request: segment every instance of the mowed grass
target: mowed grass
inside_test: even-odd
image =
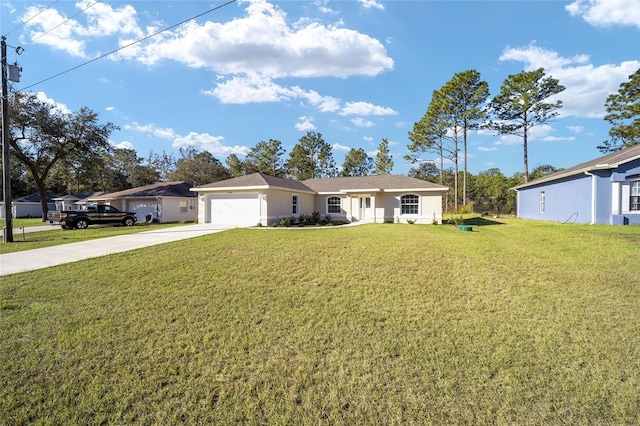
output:
[[[470,232],[462,232],[451,226],[390,225],[384,224],[326,229],[240,229],[63,266],[3,277],[0,286],[0,417],[3,423],[78,424],[345,424],[640,424],[640,227],[566,225],[510,220],[499,224],[483,221]]]
[[[29,250],[66,244],[90,240],[153,230],[165,228],[186,225],[183,223],[138,223],[130,227],[117,224],[115,225],[92,225],[88,228],[83,230],[64,230],[59,226],[53,226],[46,224],[47,228],[33,232],[24,232],[19,228],[14,227],[13,234],[13,242],[9,243],[2,241],[0,243],[0,254]],[[61,255],[63,255],[63,249],[61,249]]]

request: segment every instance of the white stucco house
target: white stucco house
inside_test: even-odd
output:
[[[330,217],[332,221],[365,222],[381,223],[387,221],[406,223],[410,221],[417,223],[442,223],[442,196],[448,191],[448,187],[401,175],[389,175],[311,179],[300,181],[270,176],[259,172],[192,188],[198,195],[198,222],[240,226],[267,226],[278,222],[283,218],[310,214],[315,211],[320,213],[323,218]]]
[[[160,223],[188,221],[196,221],[198,216],[196,194],[190,191],[191,185],[182,181],[175,182],[163,182],[116,192],[97,195],[88,198],[89,202],[108,204],[121,210],[135,212],[139,222],[145,222],[147,215],[151,215],[151,219]]]

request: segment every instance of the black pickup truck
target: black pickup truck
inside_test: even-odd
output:
[[[47,214],[47,219],[51,225],[55,225],[59,224],[64,229],[86,229],[89,225],[96,224],[109,224],[118,223],[127,226],[131,226],[136,223],[137,217],[135,213],[131,212],[123,212],[114,207],[107,205],[97,204],[99,205],[88,205],[86,210],[68,210],[62,211],[50,210]]]

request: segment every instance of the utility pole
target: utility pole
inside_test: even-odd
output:
[[[0,42],[1,46],[2,101],[1,105],[2,119],[2,154],[3,176],[3,197],[5,220],[5,226],[3,234],[3,238],[4,242],[13,242],[12,198],[11,193],[10,155],[10,137],[9,122],[8,99],[7,66],[7,58],[6,39],[3,35]]]

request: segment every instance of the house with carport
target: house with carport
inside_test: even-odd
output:
[[[268,226],[278,222],[282,219],[319,212],[323,218],[339,222],[355,222],[442,223],[442,197],[448,191],[448,187],[401,175],[392,175],[322,178],[299,181],[271,176],[258,172],[252,174],[199,186],[190,190],[198,194],[198,222],[237,226]]]
[[[640,224],[640,144],[594,159],[513,188],[517,191],[517,215],[521,218],[563,222],[619,225]]]

